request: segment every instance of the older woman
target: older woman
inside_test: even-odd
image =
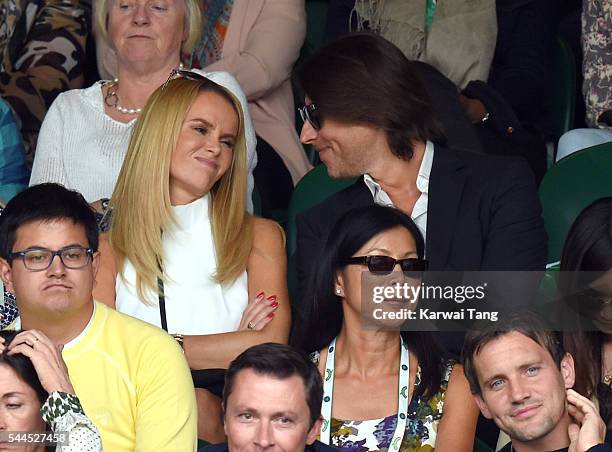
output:
[[[290,79],[291,70],[300,53],[306,30],[306,22],[304,0],[198,0],[202,4],[205,18],[202,37],[193,48],[192,66],[208,71],[226,71],[235,76],[247,95],[250,110],[258,137],[257,150],[259,164],[254,174],[257,187],[261,197],[264,211],[286,207],[292,186],[311,168],[295,130],[295,112]],[[97,40],[98,66],[102,75],[111,78],[116,74],[114,53],[103,40]]]
[[[337,223],[330,234],[315,277],[315,296],[311,307],[309,320],[302,330],[301,346],[313,356],[325,378],[322,411],[324,419],[321,436],[323,442],[347,451],[387,450],[392,451],[436,450],[441,451],[472,451],[478,411],[460,365],[445,357],[429,332],[399,332],[402,321],[394,320],[392,315],[415,303],[403,303],[397,294],[383,300],[374,300],[375,287],[386,287],[401,282],[420,283],[420,273],[428,267],[423,258],[425,242],[411,218],[398,210],[375,205],[348,211]],[[379,320],[385,316],[391,320]]]
[[[286,282],[286,263],[282,230],[274,222],[251,217],[246,210],[246,129],[252,127],[248,120],[247,101],[234,78],[225,73],[216,73],[216,83],[193,72],[179,71],[179,77],[171,80],[152,95],[136,125],[111,203],[113,217],[109,237],[112,250],[102,248],[102,264],[95,293],[96,297],[123,312],[164,328],[181,341],[191,369],[226,368],[237,355],[250,346],[263,342],[286,342],[290,320]],[[215,417],[205,413],[209,422]]]
[[[201,13],[197,0],[132,1],[100,0],[96,2],[96,19],[104,37],[117,56],[117,71],[115,80],[99,82],[86,89],[69,91],[58,96],[46,116],[40,134],[30,184],[57,182],[81,192],[90,203],[111,196],[127,149],[129,138],[136,120],[151,94],[166,81],[171,70],[179,66],[182,56],[189,53],[199,38],[201,30]],[[250,161],[251,170],[255,165],[255,145],[253,141]]]
[[[56,434],[57,449],[51,446],[47,448],[42,444],[28,444],[18,449],[30,452],[42,452],[46,450],[102,452],[101,438],[97,429],[85,414],[71,384],[61,353],[44,334],[35,330],[19,332],[0,331],[0,431],[19,433],[38,433],[50,430]],[[19,448],[15,444],[5,444],[6,436],[0,440],[0,450]]]

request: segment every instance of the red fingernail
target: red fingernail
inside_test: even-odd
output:
[[[278,302],[276,301],[275,301],[271,303],[270,306],[271,308],[272,306],[274,308],[278,306]]]
[[[270,313],[266,316],[269,318],[273,318],[275,314],[273,312],[271,313]]]
[[[264,294],[265,295],[263,291],[261,292],[258,294],[257,294],[256,298],[259,299],[263,298]]]
[[[276,295],[272,295],[268,297],[267,300],[272,301],[270,302],[275,302],[277,300],[277,296]]]

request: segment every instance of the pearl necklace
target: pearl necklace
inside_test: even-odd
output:
[[[134,108],[136,109],[122,107],[119,103],[119,100],[117,94],[118,85],[119,81],[116,77],[110,84],[104,99],[104,103],[108,106],[115,109],[120,112],[124,114],[128,114],[132,115],[141,113],[143,108]]]
[[[132,115],[141,113],[143,109],[141,108],[126,108],[119,105],[119,101],[117,93],[119,81],[116,77],[110,84],[107,92],[104,98],[104,103],[108,106],[115,109],[123,114],[127,114]],[[183,63],[180,63],[178,69],[182,70],[184,67]]]

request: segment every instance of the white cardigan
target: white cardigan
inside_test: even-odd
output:
[[[50,107],[44,119],[40,132],[30,180],[30,186],[46,182],[56,182],[81,193],[88,202],[111,197],[124,159],[126,155],[132,129],[137,119],[124,123],[112,119],[104,112],[104,101],[101,88],[101,82],[96,82],[90,88],[70,90],[60,94]],[[241,103],[244,115],[248,165],[247,202],[248,209],[252,212],[252,203],[251,196],[254,185],[252,173],[257,163],[256,148],[256,136],[247,106],[247,100],[235,78],[227,72],[218,71],[212,72],[197,71],[230,91]]]
[[[100,83],[96,83],[89,88],[70,90],[60,94],[50,107],[45,117],[41,128],[29,186],[45,182],[56,182],[82,193],[88,202],[93,202],[102,198],[110,198],[127,150],[131,133],[135,120],[125,123],[114,120],[105,114]]]

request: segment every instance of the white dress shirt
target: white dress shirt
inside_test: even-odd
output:
[[[427,141],[422,161],[418,173],[416,181],[416,185],[421,194],[417,200],[412,210],[411,217],[422,234],[424,239],[426,239],[429,180],[433,162],[434,152],[434,146],[431,141]],[[374,201],[377,205],[395,207],[389,196],[383,189],[369,174],[364,174],[364,181],[371,193]]]

